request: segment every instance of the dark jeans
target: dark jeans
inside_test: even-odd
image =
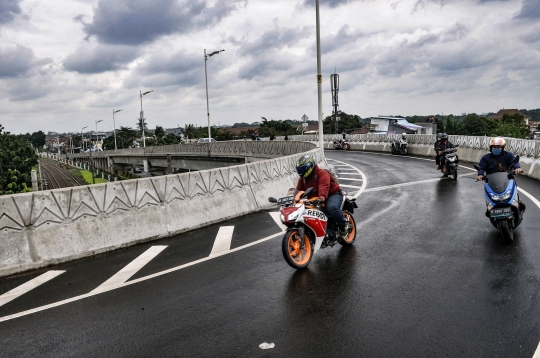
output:
[[[341,190],[340,191],[330,196],[326,200],[326,210],[328,215],[337,223],[339,227],[344,227],[347,223],[343,215],[341,208],[343,197]]]

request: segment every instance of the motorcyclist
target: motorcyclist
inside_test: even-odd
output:
[[[434,149],[436,154],[435,155],[435,159],[437,167],[437,170],[439,170],[441,169],[440,165],[440,161],[439,156],[437,153],[437,148],[440,143],[441,139],[441,137],[442,133],[437,133],[436,137],[436,141],[434,144]]]
[[[406,133],[402,133],[401,140],[400,138],[400,143],[401,145],[405,144],[406,146],[407,142],[407,135]]]
[[[439,157],[439,164],[442,169],[443,173],[444,173],[443,176],[446,177],[448,176],[447,171],[447,169],[445,165],[445,157],[443,153],[444,150],[451,148],[455,148],[455,145],[449,141],[448,140],[448,136],[445,132],[441,134],[441,139],[436,149],[437,150],[437,154]]]
[[[326,212],[337,224],[339,228],[339,235],[346,238],[350,229],[348,223],[345,219],[341,207],[343,196],[339,184],[335,182],[327,171],[318,167],[313,158],[309,155],[304,155],[297,160],[296,167],[297,172],[300,177],[296,187],[297,190],[304,191],[311,187],[313,191],[311,194],[318,197],[318,202],[326,202]]]
[[[505,151],[506,142],[504,138],[500,137],[495,137],[490,139],[489,145],[490,149],[490,153],[485,154],[481,159],[478,165],[479,169],[477,172],[477,181],[483,180],[484,176],[498,172],[506,172],[512,167],[516,175],[522,173],[519,162],[515,163],[514,164],[515,156],[512,152]],[[525,204],[518,199],[519,203],[519,207],[522,214],[525,212]],[[485,215],[489,215],[487,211]]]
[[[514,154],[505,150],[506,143],[503,137],[496,137],[491,139],[490,140],[489,145],[490,149],[490,153],[485,154],[481,159],[478,165],[480,168],[477,172],[478,176],[477,179],[482,180],[484,175],[492,174],[496,172],[506,172],[513,164],[514,171],[516,174],[523,173],[519,163],[514,164],[515,156]]]

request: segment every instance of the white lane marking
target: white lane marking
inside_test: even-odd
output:
[[[60,270],[52,270],[47,272],[11,290],[1,295],[0,296],[0,307],[37,287],[46,282],[56,277],[65,272],[66,271]]]
[[[354,181],[363,181],[363,179],[356,178],[342,177],[341,176],[337,178],[341,180]]]
[[[531,195],[531,194],[524,190],[518,187],[518,190],[525,195],[539,208],[540,208],[540,201],[539,201]]]
[[[539,345],[538,345],[536,350],[532,358],[540,358],[540,342]]]
[[[280,212],[269,212],[269,213],[278,226],[284,231],[287,230],[287,226],[282,223],[280,217]]]
[[[360,189],[362,187],[358,186],[351,185],[341,184],[340,182],[340,187],[352,188],[356,189]]]
[[[337,166],[342,166],[350,168],[360,174],[361,178],[363,179],[362,184],[359,191],[351,197],[358,198],[358,196],[360,196],[365,189],[367,185],[367,178],[363,172],[359,169],[353,166],[343,162],[334,159],[330,159],[333,161],[339,163],[341,163],[341,165],[334,165]]]
[[[222,226],[219,230],[217,235],[211,252],[209,257],[213,257],[221,255],[222,253],[230,251],[232,239],[234,228],[234,226]]]
[[[380,191],[394,188],[399,187],[407,186],[425,183],[439,181],[444,179],[442,178],[436,178],[432,179],[428,179],[419,181],[403,183],[385,186],[367,189],[364,191],[369,192]],[[464,174],[458,176],[462,177],[471,175],[473,173],[468,173],[470,174]],[[452,179],[449,177],[445,179]]]
[[[207,257],[185,264],[150,275],[126,282],[116,287],[110,289],[112,290],[138,283],[176,271],[225,255],[250,247],[277,237],[283,235],[283,231],[270,236],[236,248],[213,257]],[[100,294],[103,292],[96,292],[92,291],[92,292],[64,300],[25,311],[2,317],[0,317],[0,322],[6,321],[39,312],[52,308],[60,306]]]
[[[99,293],[111,290],[120,286],[128,280],[144,266],[153,259],[168,246],[152,246],[122,269],[114,275],[91,292],[92,293]]]

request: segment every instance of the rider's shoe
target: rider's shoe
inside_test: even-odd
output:
[[[437,170],[440,170],[441,169],[440,165],[437,165]]]
[[[447,173],[444,173],[442,177],[445,178],[449,176]]]

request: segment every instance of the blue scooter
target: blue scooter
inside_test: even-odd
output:
[[[520,201],[517,186],[514,177],[514,165],[519,162],[519,156],[516,156],[514,162],[510,167],[508,172],[498,172],[483,176],[484,183],[484,192],[487,206],[486,215],[490,220],[491,224],[498,229],[506,242],[511,243],[514,238],[514,234],[513,230],[518,227],[522,220],[525,209],[525,205]],[[475,164],[475,169],[480,170],[479,166]]]

